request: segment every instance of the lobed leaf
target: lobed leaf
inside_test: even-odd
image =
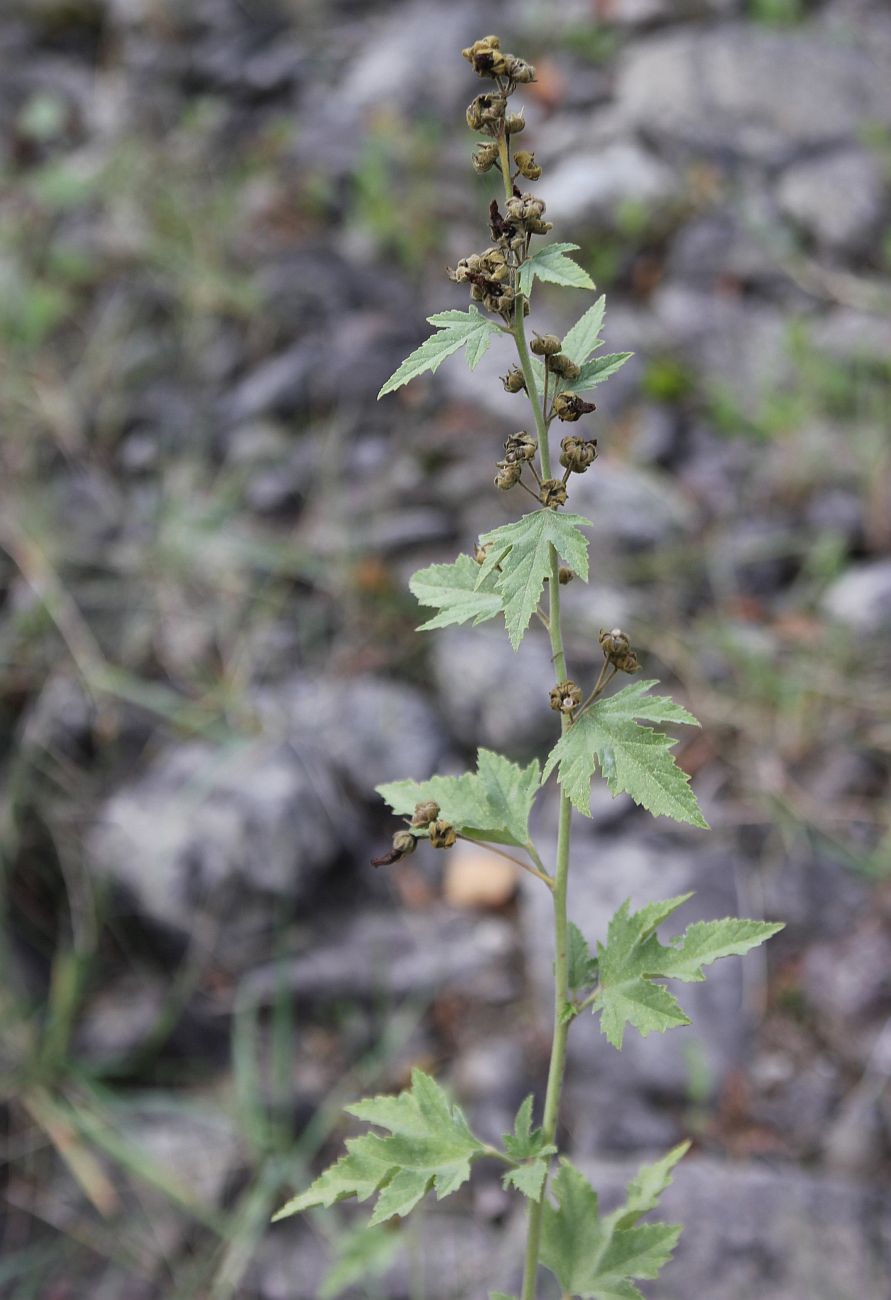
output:
[[[703,980],[702,967],[724,956],[741,955],[784,928],[779,924],[729,918],[719,921],[695,923],[666,946],[657,940],[655,928],[690,897],[689,893],[657,904],[651,904],[636,913],[630,913],[628,900],[617,911],[609,925],[606,945],[598,944],[598,989],[592,1010],[601,1014],[601,1030],[612,1045],[621,1050],[626,1024],[631,1024],[642,1036],[690,1023],[673,994],[655,979]]]
[[[494,589],[494,576],[479,590],[476,585],[479,574],[479,565],[468,555],[460,555],[453,564],[435,564],[416,572],[409,581],[409,587],[421,605],[439,609],[438,613],[420,626],[418,630],[429,630],[472,621],[476,625],[497,615],[502,609],[502,598]]]
[[[521,293],[528,296],[535,278],[562,286],[596,289],[596,287],[586,271],[565,254],[569,251],[577,251],[579,246],[573,243],[555,243],[541,248],[520,266],[519,285]]]
[[[378,399],[406,384],[416,377],[428,371],[435,372],[444,360],[464,346],[466,359],[471,369],[475,368],[487,350],[493,334],[499,331],[499,325],[486,317],[473,305],[466,311],[455,309],[439,313],[427,318],[437,330],[406,358],[378,392]]]
[[[592,352],[602,344],[599,334],[604,322],[606,303],[606,295],[601,295],[597,300],[582,316],[563,338],[562,350],[572,361],[581,366],[587,361]]]
[[[671,1256],[681,1231],[679,1226],[658,1223],[641,1226],[622,1226],[632,1212],[627,1205],[605,1219],[600,1216],[597,1194],[584,1177],[568,1160],[563,1160],[552,1185],[558,1207],[545,1200],[542,1215],[541,1261],[556,1277],[564,1294],[587,1300],[642,1300],[633,1279],[654,1279]]]
[[[524,768],[491,751],[479,749],[477,759],[477,772],[451,776],[435,776],[422,783],[408,780],[386,783],[376,789],[397,815],[411,815],[417,803],[432,800],[439,804],[441,817],[451,822],[459,832],[470,838],[525,847],[529,841],[529,815],[540,785],[540,766],[537,759]]]
[[[597,975],[597,960],[592,955],[586,940],[577,926],[570,921],[569,926],[569,947],[568,980],[570,991],[575,991],[589,986],[595,982]]]
[[[548,1171],[548,1162],[544,1159],[536,1159],[508,1171],[502,1176],[502,1184],[506,1190],[511,1185],[521,1192],[527,1198],[536,1202],[541,1200]]]
[[[274,1217],[275,1221],[317,1206],[327,1206],[354,1195],[361,1202],[378,1191],[378,1199],[370,1221],[372,1227],[396,1215],[407,1215],[432,1186],[439,1199],[454,1192],[469,1178],[471,1161],[484,1152],[484,1146],[474,1137],[461,1110],[450,1102],[436,1081],[419,1069],[413,1070],[411,1088],[396,1096],[383,1096],[362,1101],[346,1108],[349,1113],[389,1132],[386,1138],[373,1133],[347,1141],[347,1154],[316,1179],[309,1189],[290,1200]]]
[[[490,547],[477,579],[477,587],[482,588],[491,573],[500,567],[494,584],[502,599],[505,622],[514,650],[518,648],[540,599],[545,579],[550,571],[551,547],[579,577],[586,581],[588,576],[587,541],[579,527],[591,524],[586,518],[543,508],[482,535],[479,542]]]
[[[604,382],[624,365],[634,354],[629,352],[610,354],[588,361],[581,366],[581,372],[578,378],[572,381],[571,387],[574,391],[581,392],[592,388]]]
[[[505,1151],[513,1160],[522,1160],[555,1153],[556,1149],[552,1144],[546,1144],[542,1128],[532,1128],[533,1097],[530,1093],[521,1105],[515,1118],[514,1131],[510,1134],[506,1134],[503,1139]]]
[[[612,794],[629,793],[635,802],[657,816],[662,815],[700,827],[707,827],[689,784],[689,776],[679,768],[670,752],[677,742],[674,738],[641,725],[636,718],[699,725],[694,717],[667,697],[645,695],[657,682],[653,680],[635,683],[614,695],[600,699],[576,719],[553,748],[547,760],[542,779],[546,780],[555,767],[563,790],[583,815],[590,816],[590,783],[598,764]]]

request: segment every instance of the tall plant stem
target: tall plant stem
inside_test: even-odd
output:
[[[555,948],[554,1028],[542,1126],[546,1143],[553,1143],[556,1135],[564,1074],[569,1020],[563,1021],[562,1011],[569,998],[567,893],[571,828],[571,805],[567,797],[561,794],[553,893]],[[536,379],[525,333],[523,297],[518,294],[515,300],[512,329],[538,436],[541,478],[551,478],[548,426],[542,404],[538,400]],[[559,560],[555,547],[550,546],[550,562],[548,626],[556,681],[563,681],[567,675],[561,623],[559,573]],[[540,1201],[529,1201],[528,1231],[524,1267],[522,1300],[535,1300],[544,1192]],[[503,129],[499,137],[499,155],[506,197],[512,194],[509,150]],[[565,713],[562,717],[563,732],[571,723]]]

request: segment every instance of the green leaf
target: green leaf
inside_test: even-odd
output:
[[[490,547],[477,579],[477,587],[481,588],[490,574],[500,565],[496,580],[496,589],[502,597],[505,622],[513,647],[517,649],[539,602],[544,582],[550,571],[550,551],[551,545],[574,572],[587,582],[588,574],[588,542],[579,529],[591,522],[580,516],[544,509],[531,513],[512,523],[501,526],[481,536],[481,543]]]
[[[564,286],[592,289],[596,287],[588,274],[574,261],[566,256],[567,251],[578,251],[579,245],[572,243],[555,243],[541,248],[524,262],[520,269],[519,285],[521,293],[527,296],[531,290],[534,278]]]
[[[593,1010],[601,1013],[601,1030],[612,1045],[621,1050],[626,1023],[635,1027],[643,1036],[690,1023],[673,994],[653,980],[671,978],[687,982],[703,980],[702,966],[728,955],[741,955],[782,929],[782,925],[734,918],[710,922],[697,922],[664,947],[655,936],[655,928],[690,897],[688,893],[630,914],[628,900],[621,906],[609,924],[606,947],[598,943],[599,983]]]
[[[591,985],[597,980],[597,960],[591,954],[586,940],[576,925],[570,921],[569,926],[569,989],[573,992]]]
[[[424,782],[406,780],[388,783],[377,787],[377,791],[397,815],[411,815],[417,803],[432,800],[440,805],[441,817],[451,822],[459,832],[473,839],[524,846],[529,842],[528,820],[540,783],[540,766],[537,759],[524,768],[491,751],[479,749],[477,760],[477,772],[453,776],[435,776]]]
[[[784,928],[781,923],[768,923],[736,918],[725,918],[720,920],[696,922],[689,927],[676,949],[672,949],[663,972],[666,976],[686,982],[699,982],[705,979],[702,967],[726,956],[744,954]]]
[[[578,378],[572,381],[571,386],[574,391],[578,392],[588,390],[602,383],[622,367],[634,354],[630,352],[615,354],[608,354],[585,363],[581,368],[581,372]]]
[[[613,1212],[609,1219],[619,1228],[634,1227],[642,1216],[655,1208],[661,1196],[673,1180],[672,1174],[675,1167],[688,1151],[692,1143],[686,1140],[675,1147],[659,1160],[641,1167],[634,1179],[628,1185],[625,1205]]]
[[[319,1300],[333,1300],[356,1282],[367,1282],[370,1278],[382,1276],[389,1268],[402,1243],[399,1235],[380,1227],[363,1225],[337,1235],[334,1248],[335,1257],[319,1291]]]
[[[451,1103],[436,1081],[417,1068],[412,1073],[412,1087],[397,1096],[382,1096],[362,1101],[346,1108],[349,1113],[391,1133],[386,1138],[372,1133],[347,1141],[347,1154],[322,1174],[306,1191],[293,1198],[274,1216],[274,1220],[354,1196],[363,1202],[376,1191],[380,1193],[369,1226],[376,1225],[397,1214],[407,1215],[432,1186],[439,1199],[454,1192],[470,1177],[470,1162],[485,1149],[473,1135],[461,1110]]]
[[[550,753],[544,769],[543,780],[558,766],[558,781],[577,809],[590,817],[590,783],[598,763],[613,797],[624,792],[655,816],[663,815],[701,827],[707,826],[689,784],[689,776],[679,768],[670,752],[677,741],[672,737],[639,724],[636,719],[699,725],[694,717],[666,696],[643,697],[658,682],[651,680],[633,684],[614,695],[598,700],[567,729]]]
[[[604,320],[606,303],[606,295],[602,295],[582,316],[563,338],[561,350],[580,366],[584,364],[594,350],[603,344],[599,336]]]
[[[492,335],[499,330],[499,325],[485,316],[473,305],[466,311],[455,309],[439,313],[427,318],[437,331],[406,358],[378,393],[378,399],[402,386],[426,371],[435,372],[444,360],[464,346],[466,359],[471,369],[475,368],[488,348]]]
[[[563,1160],[553,1183],[558,1209],[545,1200],[542,1215],[541,1261],[555,1276],[565,1294],[588,1300],[641,1300],[641,1294],[631,1279],[654,1279],[671,1256],[681,1231],[678,1225],[650,1224],[639,1227],[620,1225],[629,1212],[627,1207],[604,1219],[600,1216],[597,1194],[584,1177],[568,1160]]]
[[[469,555],[460,555],[453,564],[435,564],[416,572],[409,581],[410,589],[420,604],[438,609],[439,613],[420,626],[418,630],[429,630],[472,621],[475,625],[493,617],[502,610],[502,599],[494,589],[495,579],[493,574],[482,589],[477,589],[476,584],[479,574],[479,566]]]
[[[528,1163],[521,1164],[517,1168],[509,1170],[503,1175],[502,1182],[505,1189],[512,1185],[529,1199],[538,1202],[541,1198],[548,1171],[548,1161],[544,1159],[536,1159]]]
[[[505,1151],[513,1160],[522,1160],[555,1153],[556,1149],[552,1144],[546,1144],[542,1128],[532,1128],[533,1096],[530,1094],[521,1105],[516,1115],[513,1133],[504,1135],[503,1140]]]

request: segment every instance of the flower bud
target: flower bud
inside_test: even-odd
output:
[[[454,827],[450,822],[443,820],[438,820],[431,823],[429,829],[429,841],[433,848],[446,849],[451,847],[456,843],[457,833]]]
[[[570,680],[564,680],[556,685],[550,692],[550,706],[552,710],[567,714],[573,712],[582,702],[582,691],[575,682]]]
[[[557,396],[554,402],[554,412],[561,421],[568,422],[576,422],[583,414],[587,414],[596,410],[596,404],[585,401],[575,393],[566,391]]]
[[[535,355],[549,357],[559,354],[562,346],[562,342],[558,336],[551,334],[542,336],[536,332],[530,345],[531,350]]]
[[[494,485],[501,490],[508,490],[515,486],[520,479],[522,471],[522,462],[498,462],[499,471],[494,480]]]
[[[547,367],[550,372],[570,381],[577,379],[581,373],[580,367],[565,354],[558,351],[556,355],[548,354]]]
[[[535,163],[534,153],[526,151],[520,151],[514,154],[514,159],[522,175],[526,178],[532,180],[538,180],[542,173],[541,167]]]
[[[502,377],[502,382],[505,390],[511,393],[517,393],[525,390],[525,379],[522,372],[518,366],[511,366],[506,375]]]
[[[547,479],[540,484],[539,499],[545,507],[554,508],[565,504],[567,499],[567,490],[565,484],[560,479]]]
[[[425,827],[431,822],[438,818],[440,810],[440,806],[434,801],[430,800],[417,803],[411,821],[411,825],[417,827]]]

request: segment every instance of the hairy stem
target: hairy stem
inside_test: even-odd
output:
[[[566,1050],[569,1022],[561,1015],[569,996],[567,894],[571,829],[571,803],[561,792],[555,873],[553,880],[555,951],[554,1028],[542,1126],[546,1142],[553,1143],[556,1135],[566,1059]],[[539,403],[535,375],[525,333],[523,296],[517,294],[514,306],[512,328],[538,435],[541,478],[551,478],[548,432],[544,401]],[[550,546],[550,564],[548,628],[556,680],[563,681],[567,674],[560,609],[559,560],[555,547]],[[535,1300],[544,1192],[540,1201],[529,1203],[528,1233],[524,1265],[522,1300]],[[512,194],[507,137],[502,129],[498,142],[506,198]],[[565,713],[561,720],[563,732],[571,723]]]

